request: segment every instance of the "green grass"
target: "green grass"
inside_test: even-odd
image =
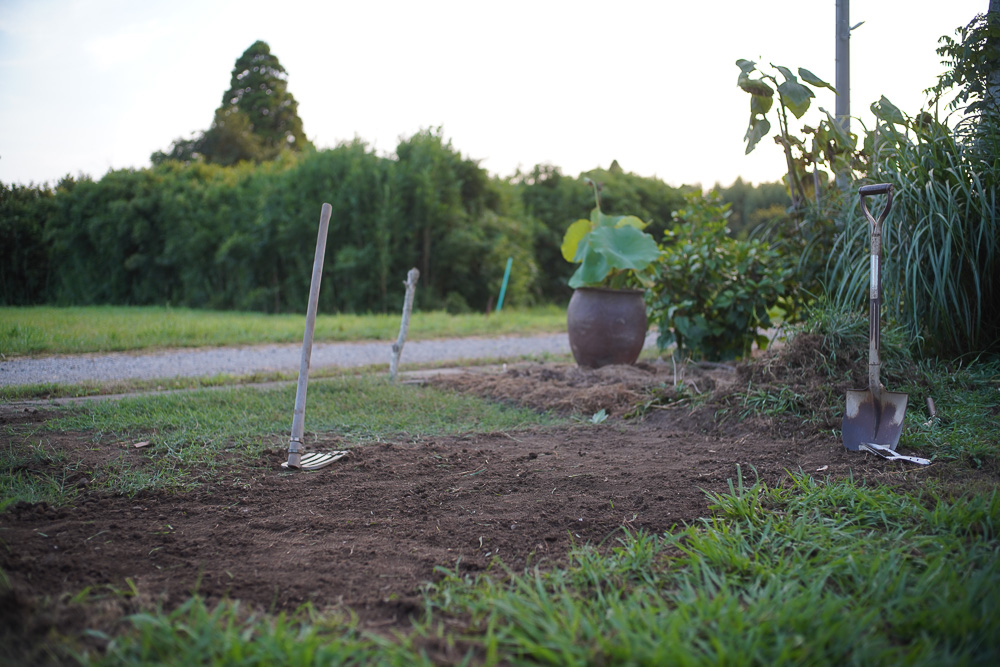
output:
[[[714,516],[668,534],[624,533],[602,549],[587,544],[572,551],[567,566],[550,570],[494,571],[469,577],[444,569],[439,583],[425,585],[424,614],[407,634],[388,638],[361,632],[353,619],[304,607],[292,615],[249,614],[233,601],[211,606],[195,597],[174,611],[142,613],[127,618],[127,630],[111,639],[106,654],[76,658],[102,665],[173,664],[431,664],[428,647],[455,663],[580,665],[603,664],[918,664],[996,664],[1000,657],[1000,596],[1000,493],[954,495],[934,483],[914,494],[846,481],[821,481],[797,473],[780,489],[760,483],[744,485],[739,469],[728,493],[710,495]]]
[[[911,448],[938,461],[960,460],[975,468],[984,468],[994,473],[1000,473],[1000,360],[959,366],[941,363],[921,365],[921,379],[898,389],[910,395],[900,445]],[[937,415],[932,421],[926,405],[927,398],[934,399]]]
[[[64,414],[45,423],[48,432],[85,432],[94,443],[150,441],[150,446],[138,452],[125,449],[100,469],[89,471],[88,488],[132,495],[144,490],[165,488],[184,489],[197,484],[204,475],[217,475],[228,468],[233,456],[251,462],[270,449],[287,447],[296,387],[291,385],[269,389],[245,388],[207,389],[163,395],[136,396],[112,401],[100,401],[66,410]],[[431,388],[389,383],[383,378],[352,376],[311,382],[307,396],[306,445],[315,440],[317,433],[339,435],[348,446],[389,439],[415,441],[429,435],[471,432],[493,432],[560,423],[560,418]],[[0,451],[0,503],[18,500],[59,502],[68,499],[58,491],[48,465],[43,472],[17,462],[26,455],[13,453],[22,449],[9,445],[6,464]]]
[[[558,665],[613,664],[993,664],[1000,656],[1000,599],[994,593],[1000,583],[998,544],[1000,494],[949,500],[930,491],[915,499],[883,487],[866,487],[849,482],[824,483],[796,474],[788,488],[771,489],[760,483],[745,488],[740,480],[729,493],[714,496],[715,517],[667,535],[627,534],[604,556],[590,546],[576,550],[568,567],[550,572],[525,571],[507,581],[493,576],[462,577],[451,573],[440,583],[427,588],[427,607],[436,618],[471,617],[466,636],[489,658]]]
[[[101,306],[60,308],[40,305],[36,307],[0,307],[0,354],[8,357],[41,354],[64,354],[140,350],[157,348],[246,345],[268,343],[301,343],[306,317],[301,314],[270,315],[257,313],[206,311],[165,307],[123,307]],[[565,309],[550,306],[530,309],[511,308],[488,316],[481,314],[452,315],[442,312],[413,312],[408,334],[410,340],[466,336],[545,333],[565,331]],[[395,340],[399,333],[400,313],[360,315],[344,314],[330,315],[318,314],[314,337],[317,342],[370,340]]]
[[[363,665],[377,664],[410,665],[433,665],[408,639],[388,640],[363,635],[352,621],[320,614],[308,605],[294,614],[262,615],[245,611],[236,602],[224,602],[209,608],[200,598],[193,597],[171,613],[134,614],[129,620],[134,630],[132,634],[110,642],[106,655],[97,657],[92,664],[103,665],[136,665],[159,664],[188,665]],[[77,652],[76,659],[87,663],[87,656]]]
[[[76,486],[66,483],[74,468],[63,452],[48,447],[32,433],[26,438],[17,438],[9,427],[4,434],[6,442],[0,446],[0,512],[13,502],[22,501],[30,503],[46,502],[54,504],[65,504],[73,501],[76,495]]]

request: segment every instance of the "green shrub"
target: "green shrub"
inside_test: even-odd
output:
[[[729,208],[716,196],[687,195],[685,208],[676,214],[679,223],[665,233],[659,261],[654,268],[654,286],[647,291],[647,303],[651,321],[659,327],[658,347],[662,350],[675,343],[680,356],[718,360],[748,356],[755,341],[763,348],[768,340],[758,330],[772,326],[768,311],[786,291],[792,270],[784,267],[776,251],[760,240],[742,241],[728,237],[725,219]]]

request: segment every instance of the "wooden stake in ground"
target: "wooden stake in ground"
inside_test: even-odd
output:
[[[407,273],[407,279],[404,283],[406,290],[401,325],[397,341],[392,346],[392,357],[390,367],[390,381],[395,381],[397,375],[399,362],[407,334],[416,285],[420,274],[419,269],[413,268]]]

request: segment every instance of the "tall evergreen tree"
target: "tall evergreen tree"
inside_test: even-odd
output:
[[[221,106],[216,110],[212,126],[200,136],[189,140],[179,139],[174,142],[169,153],[155,152],[150,159],[155,164],[171,159],[187,161],[200,158],[208,162],[229,165],[245,160],[257,162],[274,159],[285,149],[300,151],[311,146],[304,133],[301,120],[297,112],[297,102],[288,89],[286,71],[264,41],[256,41],[237,60],[233,69],[229,89],[224,93]]]

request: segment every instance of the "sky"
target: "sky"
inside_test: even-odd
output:
[[[784,170],[781,150],[768,137],[748,156],[743,139],[749,116],[749,96],[737,88],[738,58],[809,70],[830,83],[835,83],[835,0],[576,0],[505,0],[501,2],[434,0],[235,0],[0,0],[0,182],[53,185],[64,175],[100,177],[112,169],[149,167],[149,155],[208,127],[229,83],[235,61],[256,39],[266,41],[287,72],[307,137],[320,149],[360,138],[380,155],[391,155],[401,138],[438,126],[456,150],[499,177],[551,163],[570,176],[617,161],[624,170],[672,184],[728,185],[738,177],[754,183],[779,180]],[[856,0],[850,4],[850,24],[858,24],[850,39],[852,130],[874,126],[868,106],[883,95],[912,116],[925,105],[924,93],[944,70],[935,51],[940,35],[949,35],[988,8],[989,0]],[[792,128],[817,120],[818,106],[835,111],[834,94],[820,89],[810,113]]]

